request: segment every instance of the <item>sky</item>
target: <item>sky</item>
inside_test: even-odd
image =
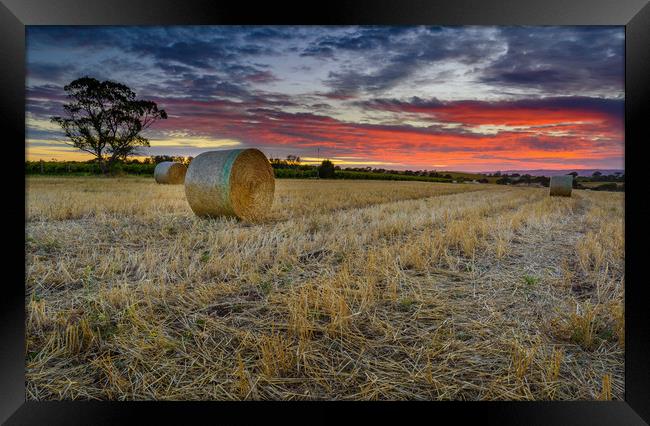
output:
[[[328,158],[341,167],[371,167],[391,169],[481,171],[540,169],[624,169],[624,26],[539,26],[535,27],[491,26],[195,26],[137,27],[27,26],[26,155],[28,160],[86,160],[92,157],[65,144],[65,135],[49,118],[61,114],[66,99],[63,86],[82,76],[125,83],[142,99],[153,100],[168,113],[168,119],[158,121],[143,133],[152,146],[141,150],[142,155],[172,155],[195,156],[207,150],[254,147],[275,159],[297,154],[307,163]]]

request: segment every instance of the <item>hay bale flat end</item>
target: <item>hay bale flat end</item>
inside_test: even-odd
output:
[[[253,220],[263,217],[270,211],[273,201],[275,184],[273,171],[269,161],[263,153],[256,149],[236,149],[232,150],[214,151],[205,152],[194,158],[188,169],[185,181],[185,191],[187,200],[193,212],[197,215],[203,217],[217,217],[222,216]]]
[[[573,175],[564,175],[562,176],[553,176],[550,178],[549,193],[550,196],[561,196],[570,197],[571,195],[573,183]]]
[[[183,184],[187,170],[186,166],[177,162],[162,162],[157,164],[154,170],[154,177],[156,182],[160,184]]]

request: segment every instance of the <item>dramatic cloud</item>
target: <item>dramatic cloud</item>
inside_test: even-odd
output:
[[[360,103],[361,106],[372,109],[381,109],[397,112],[407,112],[418,113],[440,121],[477,125],[504,125],[508,126],[527,125],[547,125],[558,124],[575,121],[586,122],[604,121],[611,125],[623,125],[624,100],[583,97],[573,97],[552,97],[514,100],[508,101],[456,101],[444,102],[436,99],[426,100],[414,97],[409,101],[379,99]]]
[[[529,27],[507,27],[500,31],[508,46],[508,52],[484,70],[481,81],[493,84],[537,89],[545,93],[608,93],[622,93],[624,78],[624,33],[609,27],[544,27],[540,30],[533,30]]]
[[[83,75],[119,81],[132,87],[140,97],[155,100],[170,116],[146,131],[152,146],[147,152],[192,156],[206,150],[237,146],[255,146],[276,157],[294,153],[304,158],[329,157],[342,164],[389,165],[396,168],[440,168],[463,170],[487,170],[527,168],[622,168],[624,140],[623,119],[623,75],[624,33],[622,27],[285,27],[211,27],[207,26],[141,27],[52,27],[27,28],[27,153],[29,158],[76,158],[81,155],[65,145],[61,132],[48,119],[61,112],[65,96],[62,86]]]

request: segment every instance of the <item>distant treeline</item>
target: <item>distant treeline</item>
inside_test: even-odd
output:
[[[88,175],[103,174],[96,160],[90,160],[85,162],[71,161],[25,161],[25,174],[31,174],[62,175]],[[126,174],[139,175],[153,175],[155,167],[158,163],[166,161],[173,161],[182,163],[188,165],[194,157],[172,156],[160,155],[162,156],[153,156],[141,159],[131,159],[124,161],[117,161],[113,168],[113,174],[120,175]]]
[[[608,183],[604,183],[599,185],[587,187],[582,185],[578,185],[578,189],[588,189],[596,191],[616,191],[625,192],[625,183],[618,184],[613,182]]]
[[[453,172],[448,173],[425,170],[397,170],[367,167],[357,168],[341,168],[326,160],[319,166],[302,163],[299,157],[290,155],[285,159],[270,158],[270,162],[276,178],[313,178],[324,177],[338,179],[394,180],[440,182],[450,183],[455,182],[495,183],[505,185],[534,185],[549,187],[550,177],[514,173],[509,175],[498,172],[486,175],[457,173]],[[40,174],[47,175],[74,175],[78,176],[101,175],[102,171],[95,160],[85,162],[69,161],[25,161],[25,174],[30,175]],[[194,157],[171,156],[162,155],[138,159],[133,159],[119,162],[114,166],[113,175],[153,175],[156,164],[165,161],[176,161],[188,165]],[[624,174],[606,175],[596,172],[590,177],[579,177],[573,171],[574,179],[574,188],[610,191],[624,191]],[[590,182],[604,182],[600,185],[582,185]],[[328,173],[324,173],[325,164],[332,168]]]
[[[449,183],[454,181],[452,178],[431,177],[426,175],[417,175],[403,174],[380,172],[356,171],[348,169],[340,170],[341,169],[335,171],[334,178],[343,179],[360,179],[383,180],[393,180],[416,181],[441,182],[445,182]]]
[[[610,175],[603,175],[601,172],[595,171],[592,176],[578,176],[578,172],[571,172],[566,174],[574,176],[573,184],[573,188],[578,189],[586,189],[598,191],[624,191],[624,187],[625,177],[624,173],[618,173]],[[498,172],[486,175],[490,177],[499,177],[494,183],[505,185],[525,185],[538,184],[542,186],[548,187],[550,183],[550,178],[545,176],[532,176],[528,174],[521,175],[517,173],[507,174],[502,174]],[[584,185],[593,182],[605,182],[600,185]]]
[[[422,170],[415,171],[407,170],[396,170],[380,168],[362,167],[355,168],[349,167],[343,169],[339,166],[335,166],[334,169],[337,173],[340,172],[341,178],[356,179],[369,179],[366,177],[350,177],[353,176],[367,176],[372,174],[374,179],[387,180],[394,180],[398,179],[409,180],[421,180],[442,181],[463,180],[464,178],[454,177],[449,174],[442,174],[436,171]],[[320,166],[304,164],[301,161],[300,157],[290,155],[285,159],[270,158],[271,166],[276,170],[293,170],[307,172],[316,171],[315,177]],[[437,178],[435,179],[411,179],[408,177],[416,177]],[[289,173],[287,177],[295,177]],[[376,176],[374,175],[384,175],[384,177]]]
[[[462,181],[463,178],[453,179],[451,175],[442,175],[436,172],[420,171],[404,171],[364,168],[350,168],[342,169],[335,165],[333,178],[338,179],[411,180],[438,182]],[[74,175],[78,176],[101,175],[102,171],[96,161],[91,160],[86,162],[70,161],[25,161],[25,174],[30,175],[40,174],[47,175]],[[148,157],[150,158],[128,160],[116,163],[113,173],[117,175],[153,175],[156,164],[165,161],[177,161],[188,165],[193,157],[160,156]],[[319,178],[319,166],[313,165],[301,164],[299,157],[288,156],[288,160],[270,159],[276,178]]]
[[[608,175],[603,175],[601,172],[597,171],[590,176],[579,176],[577,172],[570,172],[565,175],[572,175],[574,178],[574,182],[625,182],[625,174],[620,172]],[[497,171],[497,172],[491,174],[489,173],[485,176],[492,177],[498,177],[503,179],[508,182],[526,180],[533,178],[545,177],[543,176],[532,176],[529,174],[523,174],[516,173],[508,174]]]
[[[99,164],[95,162],[76,162],[68,161],[64,162],[54,161],[26,161],[25,166],[25,173],[28,175],[40,174],[47,175],[72,175],[79,176],[98,175],[102,174]],[[149,164],[126,162],[120,162],[115,164],[113,171],[114,174],[152,175],[156,164]]]
[[[545,176],[537,176],[525,175],[521,176],[516,173],[516,176],[512,175],[495,175],[501,177],[495,181],[495,183],[505,185],[515,184],[520,185],[527,185],[538,184],[547,188],[550,184],[550,178]]]

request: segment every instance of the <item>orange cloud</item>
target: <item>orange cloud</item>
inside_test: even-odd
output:
[[[328,116],[305,113],[290,113],[267,107],[258,102],[202,101],[179,99],[160,100],[171,114],[169,119],[157,123],[156,130],[161,133],[152,138],[152,145],[183,147],[185,139],[192,148],[202,147],[193,141],[230,140],[240,142],[244,146],[256,146],[269,151],[278,148],[306,157],[313,156],[317,146],[323,158],[356,157],[359,164],[390,164],[401,168],[432,169],[443,163],[448,170],[484,170],[529,168],[622,168],[624,134],[622,116],[617,111],[620,104],[589,99],[579,98],[571,100],[490,102],[468,101],[432,104],[395,102],[373,105],[389,111],[420,114],[431,120],[429,125],[371,124],[340,121]],[[450,123],[461,123],[455,127],[444,126]]]

